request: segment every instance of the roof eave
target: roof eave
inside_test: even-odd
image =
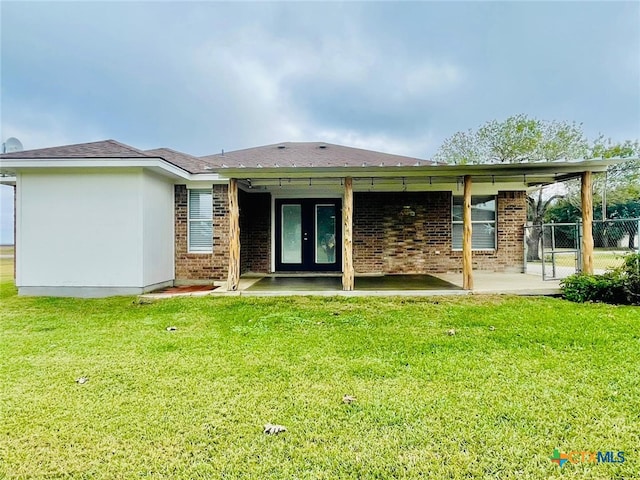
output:
[[[269,168],[265,167],[211,168],[225,178],[276,178],[280,177],[295,178],[340,177],[366,177],[381,178],[385,177],[446,176],[456,176],[473,175],[501,177],[506,176],[538,174],[550,174],[554,176],[576,176],[585,171],[598,172],[603,172],[607,170],[608,166],[624,162],[630,159],[599,159],[583,161],[506,164],[448,165],[409,166],[320,167],[287,167]]]
[[[160,157],[134,157],[130,158],[124,157],[117,158],[108,157],[95,158],[6,158],[0,159],[0,173],[6,175],[13,176],[16,172],[43,169],[59,169],[64,170],[76,168],[144,168],[174,179],[189,180],[203,180],[220,181],[220,176],[216,171],[204,174],[194,174]]]

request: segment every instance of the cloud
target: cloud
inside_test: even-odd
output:
[[[144,148],[164,145],[199,155],[281,141],[308,139],[327,140],[323,135],[371,142],[369,149],[384,142],[386,152],[393,145],[430,156],[447,135],[520,112],[546,119],[575,120],[614,137],[639,130],[638,65],[640,30],[633,20],[640,11],[636,4],[587,4],[393,3],[354,4],[276,3],[73,3],[56,2],[33,4],[10,3],[3,7],[2,32],[3,82],[3,131],[10,127],[30,138],[33,145],[111,137]],[[607,37],[593,34],[607,29]]]
[[[413,96],[419,96],[426,95],[430,96],[453,90],[462,83],[464,75],[461,67],[448,63],[437,64],[431,63],[427,63],[405,73],[404,91]]]
[[[387,135],[383,133],[364,134],[357,130],[323,130],[319,132],[320,137],[329,143],[332,143],[400,155],[404,155],[418,158],[429,159],[427,153],[437,147],[437,139],[432,135],[428,133],[420,137],[405,138]],[[314,140],[311,136],[307,140]]]
[[[15,137],[20,140],[25,150],[92,141],[108,138],[108,135],[81,118],[73,118],[61,112],[32,110],[30,106],[20,108],[13,108],[13,114],[2,120],[2,132],[3,140],[10,137]]]

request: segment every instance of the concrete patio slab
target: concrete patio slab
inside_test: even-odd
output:
[[[561,295],[560,280],[554,280],[544,281],[541,276],[535,275],[516,273],[501,273],[473,271],[474,287],[471,293],[478,294],[502,294],[525,295]],[[435,274],[437,277],[461,287],[462,285],[462,274],[452,273]]]
[[[406,275],[392,275],[358,276],[355,280],[355,291],[373,292],[438,291],[461,290],[459,286],[437,277],[424,274],[408,274]],[[297,292],[301,291],[316,292],[324,291],[342,292],[341,277],[337,276],[279,276],[266,276],[246,289],[246,291],[257,292],[275,292],[286,291]]]
[[[561,295],[559,281],[543,281],[541,276],[515,273],[498,273],[475,271],[474,276],[474,289],[470,291],[462,289],[462,274],[454,273],[427,275],[356,276],[356,291],[342,291],[340,276],[264,275],[252,275],[241,278],[238,291],[227,291],[224,285],[212,290],[187,293],[154,293],[142,295],[147,298],[166,298],[174,296],[201,296],[205,295],[218,296],[335,296],[352,297],[375,296],[436,296],[482,294],[539,295]]]

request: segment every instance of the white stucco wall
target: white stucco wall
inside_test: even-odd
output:
[[[173,267],[166,267],[173,259],[173,217],[172,191],[168,184],[147,174],[140,168],[115,170],[26,172],[17,174],[17,194],[16,211],[17,227],[16,250],[16,284],[21,294],[37,294],[88,296],[139,293],[150,284],[173,280]],[[150,252],[145,252],[146,247],[152,248]],[[168,250],[161,255],[163,247]],[[159,215],[152,214],[157,209]]]
[[[175,263],[174,256],[174,185],[165,178],[150,172],[144,172],[142,179],[143,205],[143,281],[145,286],[152,285],[174,279],[174,267]]]

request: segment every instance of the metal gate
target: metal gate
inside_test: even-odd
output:
[[[582,231],[581,224],[577,223],[553,223],[549,224],[542,224],[541,259],[542,274],[543,280],[556,280],[580,271],[581,267],[581,237]]]
[[[541,275],[544,280],[557,280],[581,271],[582,261],[581,253],[582,235],[582,222],[574,223],[552,223],[526,226],[524,240],[525,247],[524,268],[526,273]],[[601,273],[621,265],[625,254],[632,252],[640,252],[640,218],[622,219],[599,220],[593,222],[594,254],[594,273]]]

